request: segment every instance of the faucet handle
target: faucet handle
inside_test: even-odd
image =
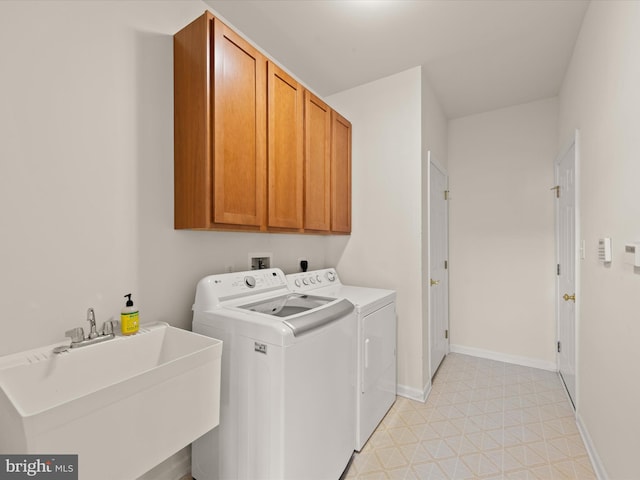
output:
[[[72,339],[72,343],[77,343],[82,341],[85,339],[83,327],[77,327],[72,329],[65,332],[65,337],[69,337]]]
[[[111,320],[110,320],[103,322],[102,330],[102,334],[105,335],[109,335],[113,334],[113,324]]]

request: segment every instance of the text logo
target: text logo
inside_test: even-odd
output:
[[[59,480],[78,480],[78,455],[0,455],[0,480],[23,480],[36,479]]]

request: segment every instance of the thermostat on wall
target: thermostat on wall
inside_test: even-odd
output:
[[[633,263],[634,267],[640,267],[640,243],[636,242],[637,243],[626,244],[625,247],[625,252],[633,254]]]

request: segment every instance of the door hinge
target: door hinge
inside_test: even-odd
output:
[[[560,273],[560,264],[557,264],[557,274],[559,277]]]
[[[446,330],[445,331],[445,339],[448,339],[449,337],[448,329]]]
[[[556,192],[556,198],[560,198],[560,185],[559,185],[552,187],[551,190],[555,190]]]
[[[445,270],[448,269],[448,262],[446,259],[444,262],[444,268]]]
[[[561,343],[559,340],[557,343],[557,352],[560,353],[561,351]]]
[[[445,190],[444,193],[444,199],[447,200],[449,199],[449,195],[450,191],[449,190]]]

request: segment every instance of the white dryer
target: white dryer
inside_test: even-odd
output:
[[[395,291],[383,289],[346,285],[342,284],[335,269],[330,268],[314,271],[286,275],[291,290],[302,292],[311,292],[316,295],[345,298],[355,305],[358,320],[357,339],[357,376],[355,450],[360,451],[394,402],[396,398],[397,375],[396,358],[397,321],[395,303]]]
[[[313,479],[317,480],[338,479],[350,461],[353,451],[356,362],[354,350],[356,323],[354,306],[345,299],[293,292],[288,288],[285,275],[278,269],[261,270],[207,276],[198,283],[193,311],[193,331],[223,340],[219,426],[194,442],[192,446],[192,477],[197,480],[230,479]]]

